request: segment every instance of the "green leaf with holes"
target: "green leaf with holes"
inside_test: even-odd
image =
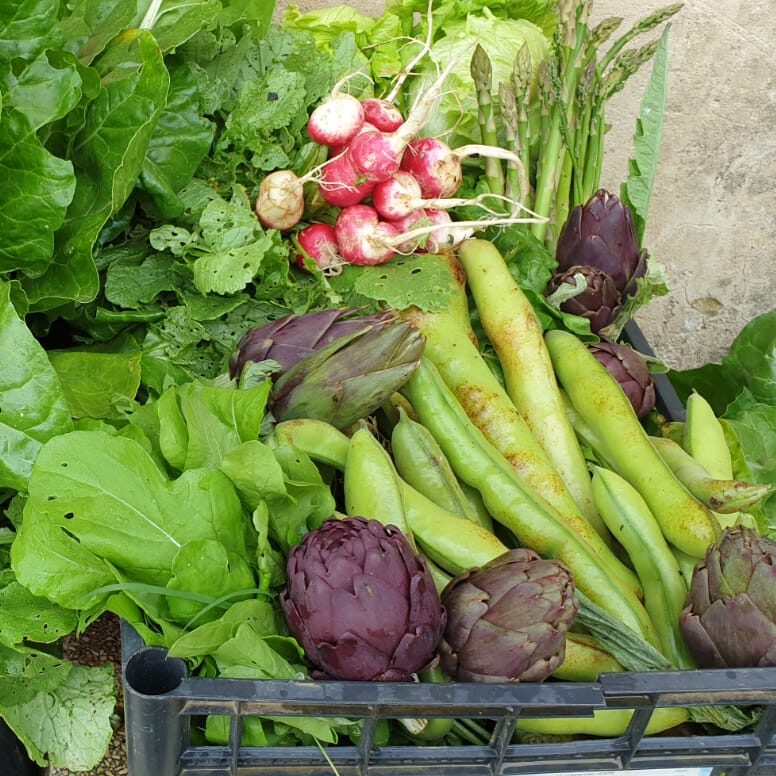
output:
[[[374,300],[383,302],[396,309],[404,309],[411,306],[416,306],[425,311],[435,312],[445,309],[454,288],[447,258],[434,255],[418,255],[395,259],[383,265],[371,267],[349,268],[356,276],[353,288],[357,293]]]

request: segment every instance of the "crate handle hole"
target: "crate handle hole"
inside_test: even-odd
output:
[[[186,668],[185,663],[181,658],[169,658],[166,650],[161,648],[145,648],[133,655],[126,664],[125,673],[126,682],[136,692],[146,695],[161,695],[175,690],[186,676]]]

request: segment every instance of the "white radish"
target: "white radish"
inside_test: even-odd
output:
[[[315,108],[309,117],[307,127],[309,136],[316,142],[322,145],[333,147],[342,146],[348,143],[357,133],[363,124],[365,119],[363,104],[357,98],[345,93],[335,92],[322,103]]]
[[[380,220],[376,210],[368,205],[359,204],[344,208],[340,211],[335,226],[336,237],[342,258],[347,262],[357,265],[374,265],[384,263],[397,255],[393,245],[398,232],[394,225]]]
[[[315,223],[303,229],[296,235],[301,251],[296,254],[295,262],[300,269],[306,269],[304,260],[308,257],[314,261],[324,274],[331,275],[340,273],[343,262],[340,255],[335,229],[331,225],[322,223]]]
[[[297,224],[301,218],[304,210],[304,199],[303,188],[304,178],[300,178],[290,170],[279,170],[267,175],[261,183],[255,206],[255,211],[263,227],[281,230],[288,230]]]
[[[362,101],[366,122],[372,124],[376,129],[386,132],[392,132],[399,128],[404,122],[404,117],[396,106],[390,101],[385,99],[369,98]]]
[[[470,156],[479,156],[503,159],[521,164],[519,157],[510,151],[493,146],[481,145],[469,145],[453,150],[445,143],[437,138],[414,138],[408,145],[403,155],[400,166],[402,170],[410,173],[418,180],[423,197],[436,198],[451,197],[460,186],[463,175],[461,160]]]
[[[319,182],[319,190],[323,198],[329,203],[338,207],[346,207],[358,204],[370,195],[375,184],[355,168],[347,152],[343,152],[341,155],[328,161],[323,169]]]

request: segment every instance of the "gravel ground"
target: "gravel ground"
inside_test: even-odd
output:
[[[121,681],[120,666],[121,654],[119,620],[115,615],[106,614],[94,622],[79,638],[69,637],[64,641],[64,653],[67,658],[91,666],[113,663],[118,689]],[[127,776],[126,747],[125,732],[123,722],[123,702],[119,692],[115,713],[116,730],[105,758],[100,764],[90,771],[78,771],[79,776]],[[75,776],[75,772],[65,769],[51,769],[50,776]]]

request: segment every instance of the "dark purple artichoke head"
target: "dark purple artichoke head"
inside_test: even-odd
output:
[[[302,315],[289,315],[263,326],[251,329],[242,338],[235,353],[230,361],[230,377],[237,377],[248,361],[258,362],[271,359],[279,363],[285,372],[299,361],[343,336],[367,331],[395,319],[396,314],[390,311],[369,315],[359,315],[359,311],[354,309],[336,309],[312,312]]]
[[[323,678],[350,680],[407,681],[432,660],[445,626],[446,614],[424,559],[415,555],[406,538],[397,528],[358,517],[341,520],[328,520],[317,530],[309,533],[289,554],[287,564],[287,586],[279,597],[289,628]]]
[[[571,573],[565,565],[556,560],[545,560],[529,549],[521,548],[511,550],[482,567],[460,575],[449,583],[442,594],[442,601],[447,611],[448,621],[439,651],[442,670],[454,680],[492,682],[521,681],[542,681],[558,668],[565,658],[566,633],[576,617],[579,606]]]
[[[578,205],[571,212],[559,236],[556,251],[559,272],[564,272],[574,266],[585,265],[594,267],[609,274],[613,278],[616,288],[623,296],[632,295],[636,290],[636,280],[645,274],[647,266],[647,252],[640,251],[631,211],[614,195],[601,188],[584,206]]]
[[[597,333],[614,321],[621,307],[622,298],[611,275],[592,266],[583,265],[571,267],[565,271],[555,273],[548,288],[549,293],[555,293],[564,283],[576,288],[578,275],[587,283],[586,289],[561,303],[559,308],[565,312],[587,318],[590,322],[591,331]]]
[[[655,405],[656,396],[654,381],[643,357],[629,346],[603,341],[598,343],[589,344],[588,347],[596,358],[618,382],[630,401],[638,417],[643,418],[651,412]]]
[[[701,668],[724,668],[776,666],[776,542],[745,526],[736,526],[725,530],[720,538],[707,552],[704,560],[697,565],[690,585],[688,602],[680,617],[680,629],[687,646]]]

